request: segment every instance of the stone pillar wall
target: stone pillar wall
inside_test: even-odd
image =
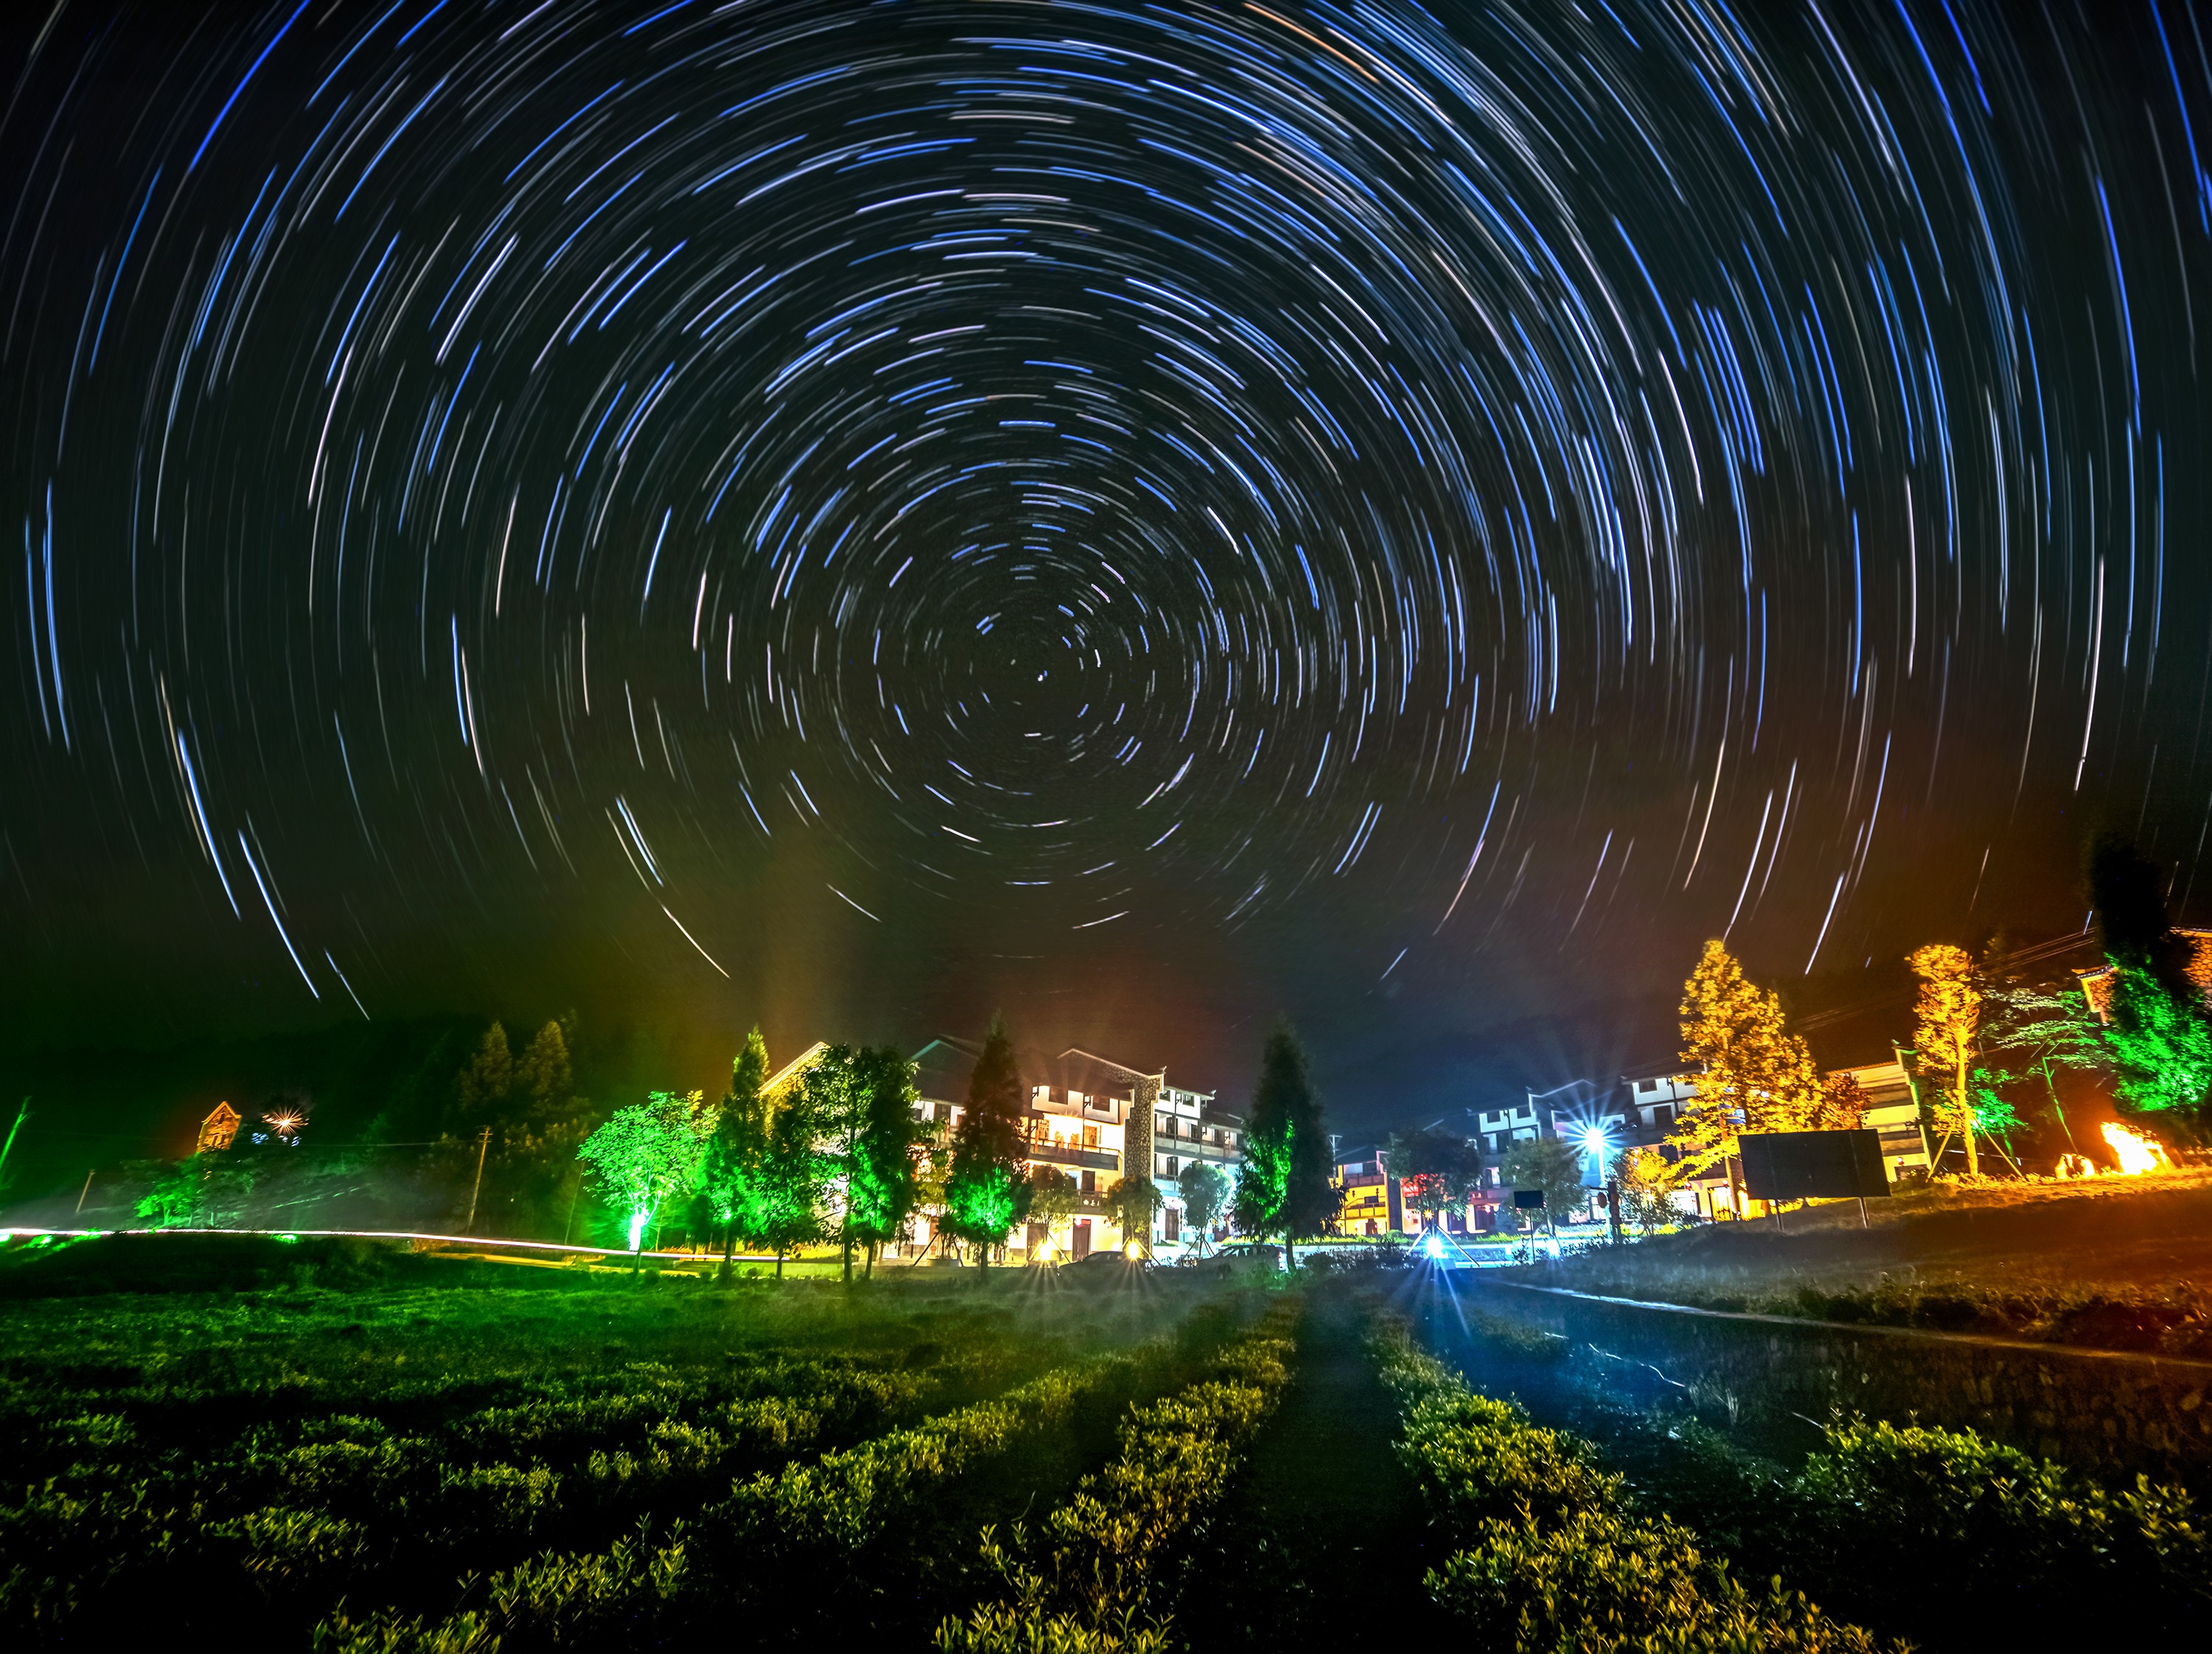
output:
[[[2050,1458],[2106,1472],[2142,1473],[2202,1486],[2212,1460],[2212,1362],[1955,1335],[1644,1305],[1539,1291],[1476,1279],[1468,1284],[1473,1300],[1489,1310],[1653,1366],[1675,1382],[1722,1393],[1746,1406],[1784,1410],[1818,1420],[1838,1410],[1891,1420],[1967,1428]]]

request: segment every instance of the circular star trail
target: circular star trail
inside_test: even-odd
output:
[[[260,996],[375,1012],[445,946],[612,926],[661,980],[773,970],[776,930],[878,926],[926,976],[932,933],[977,926],[1056,967],[1096,940],[1242,935],[1273,974],[1357,997],[1397,976],[1461,987],[1518,955],[1594,960],[1728,929],[1794,972],[1966,917],[1984,879],[2047,875],[2059,812],[2142,811],[2186,861],[2203,810],[2202,399],[2212,89],[2202,18],[2173,3],[2099,25],[1948,1],[1895,6],[876,3],[401,3],[166,14],[61,6],[28,40],[0,134],[16,191],[0,248],[0,360],[16,399],[6,477],[24,539],[7,596],[4,822],[18,912],[52,961],[137,949],[230,962]]]

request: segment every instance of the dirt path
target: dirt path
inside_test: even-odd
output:
[[[1362,1344],[1355,1306],[1335,1295],[1316,1296],[1301,1328],[1296,1370],[1279,1410],[1255,1447],[1239,1483],[1196,1551],[1176,1621],[1178,1640],[1194,1649],[1277,1653],[1389,1632],[1415,1636],[1437,1628],[1420,1583],[1428,1566],[1417,1494],[1392,1451],[1397,1414]]]

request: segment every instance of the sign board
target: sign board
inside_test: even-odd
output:
[[[1767,1201],[1885,1196],[1890,1193],[1878,1132],[1868,1129],[1741,1134],[1740,1140],[1745,1189],[1751,1197]]]
[[[1513,1203],[1516,1209],[1523,1210],[1535,1210],[1543,1208],[1545,1202],[1544,1190],[1540,1189],[1516,1189],[1513,1193]]]

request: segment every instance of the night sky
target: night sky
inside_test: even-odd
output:
[[[1711,933],[1806,1005],[1845,1001],[1919,941],[2078,930],[2080,839],[2097,823],[2141,832],[2196,917],[2212,775],[2204,359],[2212,330],[2212,23],[2184,4],[1474,4],[605,3],[65,4],[14,24],[0,132],[0,386],[9,400],[0,512],[22,524],[21,575],[0,579],[0,985],[15,1041],[156,1039],[466,1011],[650,1025],[665,1036],[671,1083],[705,1085],[757,1019],[781,1054],[815,1037],[912,1043],[1005,1010],[1026,1043],[1084,1043],[1235,1093],[1277,1008],[1297,1018],[1348,1124],[1666,1054],[1676,988]]]

